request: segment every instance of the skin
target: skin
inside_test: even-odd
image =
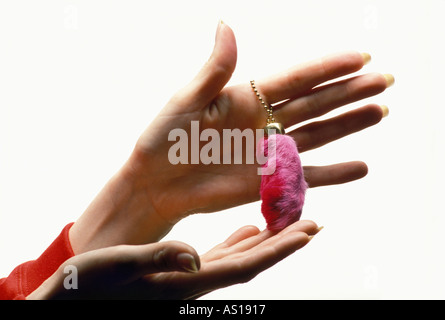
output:
[[[194,298],[213,290],[248,280],[305,245],[319,229],[312,221],[300,221],[275,234],[267,230],[260,232],[256,227],[248,226],[240,229],[225,241],[200,258],[192,248],[182,243],[159,242],[177,222],[191,214],[214,212],[259,200],[259,189],[261,178],[257,173],[258,164],[188,164],[172,165],[168,159],[168,150],[175,143],[167,140],[170,130],[181,128],[190,133],[190,121],[199,121],[200,129],[213,128],[220,132],[224,129],[264,128],[266,116],[249,83],[225,87],[236,67],[237,51],[235,38],[231,28],[222,23],[218,26],[213,53],[198,75],[184,88],[175,94],[137,141],[133,151],[125,165],[110,180],[70,230],[70,241],[76,256],[66,262],[79,266],[79,279],[91,279],[84,286],[89,290],[61,290],[61,282],[64,276],[61,268],[28,298],[80,297],[92,296],[99,297],[105,292],[112,297],[177,298]],[[303,64],[256,82],[256,86],[264,100],[274,105],[274,118],[288,128],[304,121],[314,119],[344,105],[381,93],[393,82],[393,78],[379,73],[365,74],[342,80],[332,81],[360,70],[370,56],[351,51],[331,55]],[[384,115],[384,109],[375,104],[370,104],[326,120],[311,122],[286,133],[295,139],[300,153],[314,149],[378,123]],[[304,166],[304,175],[310,187],[330,185],[348,182],[364,177],[367,173],[367,165],[360,160],[324,166]],[[185,273],[182,267],[168,258],[160,264],[149,257],[161,247],[177,253],[184,252],[191,254],[200,271],[196,273]],[[137,261],[125,279],[108,273],[109,277],[121,279],[106,290],[90,276],[111,269],[122,270],[118,266],[129,261]],[[128,257],[122,263],[118,255]]]
[[[265,230],[261,232],[255,226],[245,226],[236,231],[228,238],[205,254],[199,257],[194,249],[184,243],[173,241],[135,246],[124,245],[94,250],[74,257],[68,260],[36,290],[26,298],[30,300],[37,299],[195,299],[213,290],[249,281],[261,272],[306,245],[319,230],[316,224],[311,221],[298,221],[278,233]],[[67,275],[63,270],[68,266],[75,266],[77,270],[78,289],[64,289],[63,282]],[[194,259],[196,267],[184,266],[177,258],[180,253],[186,253]]]
[[[227,25],[221,24],[218,29],[213,53],[198,75],[184,88],[175,94],[141,136],[127,162],[107,184],[70,230],[70,237],[74,251],[80,253],[107,246],[123,244],[139,244],[159,241],[178,221],[191,214],[214,212],[259,200],[260,177],[257,173],[258,164],[216,165],[193,164],[185,165],[171,165],[168,159],[168,150],[175,143],[167,140],[170,130],[181,128],[190,133],[190,121],[199,121],[200,129],[213,128],[220,132],[224,129],[264,128],[266,117],[248,82],[240,85],[225,87],[236,66],[236,44],[233,32]],[[323,85],[325,82],[360,70],[365,62],[364,56],[357,52],[345,52],[332,55],[303,64],[256,82],[261,94],[269,104],[276,104],[275,118],[286,127],[317,117],[339,107],[382,92],[389,86],[385,75],[376,73],[367,74]],[[327,120],[312,122],[287,133],[295,138],[300,152],[305,152],[376,124],[382,119],[383,111],[379,105],[370,104]],[[304,166],[304,175],[310,187],[314,187],[349,182],[367,175],[367,165],[360,161],[321,166]]]

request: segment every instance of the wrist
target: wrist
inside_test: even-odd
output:
[[[158,214],[152,205],[147,187],[148,182],[140,183],[140,179],[132,170],[130,160],[114,175],[70,229],[70,241],[75,255],[88,251],[100,248],[122,244],[141,244],[159,241],[170,231],[174,224]]]

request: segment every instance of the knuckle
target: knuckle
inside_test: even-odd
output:
[[[163,248],[155,251],[152,258],[153,264],[156,269],[160,271],[165,271],[169,269],[169,264],[168,262],[166,249]]]

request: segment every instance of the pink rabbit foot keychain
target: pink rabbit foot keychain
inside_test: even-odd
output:
[[[257,150],[268,159],[262,166],[263,170],[261,176],[260,196],[262,201],[261,210],[267,224],[267,228],[272,231],[279,231],[300,219],[304,203],[306,190],[308,186],[305,179],[296,143],[293,138],[285,134],[283,124],[275,122],[273,115],[273,109],[262,98],[257,89],[253,80],[250,83],[253,90],[262,105],[268,114],[265,130],[265,136],[260,141]]]

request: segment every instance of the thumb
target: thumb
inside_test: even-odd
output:
[[[237,57],[237,49],[235,36],[231,28],[220,20],[216,33],[214,49],[209,59],[198,74],[185,89],[186,100],[193,101],[195,106],[202,108],[210,103],[224,87],[230,79],[235,69]]]
[[[146,275],[161,272],[170,272],[174,271],[191,272],[198,272],[200,265],[200,260],[198,255],[192,247],[184,243],[177,241],[168,241],[141,245],[123,245],[95,250],[91,252],[91,257],[87,257],[88,252],[77,257],[82,260],[77,265],[79,272],[79,288],[81,277],[86,282],[84,287],[91,286],[102,286],[102,284],[107,284],[122,285],[130,283]]]
[[[146,258],[142,260],[142,272],[145,274],[159,272],[177,271],[198,272],[200,265],[200,260],[198,255],[192,247],[184,243],[177,241],[167,241],[155,244],[147,245],[145,249],[146,253]]]
[[[199,271],[200,265],[200,261],[199,256],[195,250],[190,246],[184,243],[177,241],[162,242],[136,246],[124,246],[119,258],[114,260],[116,264],[121,264],[121,267],[113,268],[114,270],[125,271],[120,276],[124,282],[131,282],[145,275],[160,272],[169,272],[173,271],[188,272],[194,273]]]
[[[184,243],[176,241],[163,242],[143,245],[123,245],[99,249],[87,252],[71,258],[61,265],[58,270],[39,287],[26,298],[29,299],[52,299],[79,298],[94,296],[100,297],[107,289],[115,289],[121,285],[129,284],[148,274],[173,271],[198,272],[200,265],[199,256],[192,247]],[[73,281],[74,288],[80,290],[66,290],[66,280]],[[68,266],[70,274],[65,274]]]

